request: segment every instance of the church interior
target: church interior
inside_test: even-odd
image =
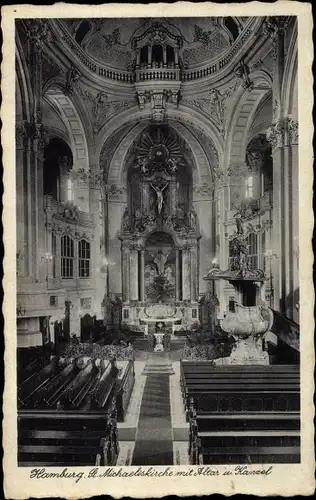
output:
[[[300,463],[300,401],[298,183],[297,19],[293,16],[266,17],[35,19],[16,19],[16,225],[18,466],[71,466]]]

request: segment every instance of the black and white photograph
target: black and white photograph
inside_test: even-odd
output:
[[[64,469],[139,466],[195,466],[204,471],[226,466],[243,471],[284,464],[301,464],[301,391],[300,320],[299,161],[298,17],[294,15],[229,16],[229,5],[224,16],[174,17],[66,17],[24,17],[14,19],[15,57],[15,216],[9,223],[16,228],[16,466],[49,473],[51,466]]]

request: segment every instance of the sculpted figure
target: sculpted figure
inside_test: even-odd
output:
[[[125,230],[129,230],[131,223],[131,221],[128,209],[126,206],[123,216],[123,229]]]
[[[151,184],[151,187],[155,190],[157,195],[157,199],[156,203],[157,203],[158,214],[162,213],[161,212],[164,201],[163,196],[163,192],[166,188],[168,186],[167,182],[162,188],[157,187]]]
[[[166,260],[167,262],[168,255],[164,255],[162,251],[163,250],[158,250],[157,255],[154,261],[154,262],[156,265],[158,270],[158,274],[161,276],[164,275],[165,266]]]

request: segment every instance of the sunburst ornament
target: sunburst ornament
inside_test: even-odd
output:
[[[135,167],[140,167],[143,174],[147,175],[152,174],[154,170],[161,170],[165,168],[169,174],[173,174],[177,172],[180,167],[185,165],[181,152],[181,146],[178,139],[174,133],[164,127],[155,126],[157,127],[152,127],[141,136],[139,143],[136,149],[137,154]]]

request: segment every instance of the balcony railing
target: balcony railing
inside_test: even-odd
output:
[[[146,68],[144,69],[136,69],[136,82],[148,81],[150,80],[171,81],[180,81],[180,69],[174,68]]]

